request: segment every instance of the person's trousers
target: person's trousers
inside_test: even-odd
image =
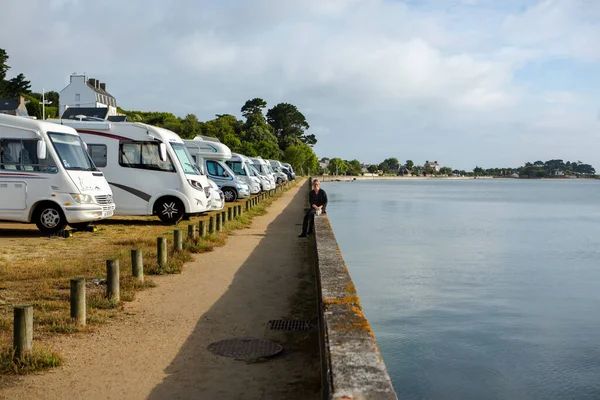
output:
[[[316,210],[312,208],[305,214],[303,221],[302,230],[302,234],[306,234],[313,231],[314,225],[314,216],[316,212]]]

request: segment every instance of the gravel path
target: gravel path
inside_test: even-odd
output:
[[[158,287],[138,294],[133,302],[125,304],[125,312],[109,324],[101,327],[93,334],[58,337],[52,346],[68,360],[63,367],[49,372],[19,378],[10,386],[0,390],[0,398],[15,399],[276,399],[284,398],[303,399],[318,398],[318,356],[295,345],[289,335],[267,331],[267,320],[287,317],[290,313],[289,297],[296,292],[310,270],[307,240],[297,238],[306,198],[305,184],[298,184],[270,206],[265,216],[255,218],[251,229],[237,231],[231,235],[226,245],[212,252],[196,256],[195,261],[186,265],[182,274],[174,276],[155,277]],[[211,342],[234,337],[250,337],[279,341],[284,347],[283,355],[264,361],[248,363],[214,355],[205,349]]]

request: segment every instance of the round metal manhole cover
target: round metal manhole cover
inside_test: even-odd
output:
[[[237,360],[248,360],[274,356],[282,351],[282,346],[277,343],[260,339],[242,338],[235,338],[233,339],[228,339],[212,343],[207,348],[208,350],[217,355],[233,358]]]

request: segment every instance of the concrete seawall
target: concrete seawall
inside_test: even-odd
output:
[[[327,216],[323,215],[315,218],[315,239],[318,291],[317,295],[320,309],[320,326],[323,399],[361,399],[397,399],[394,389],[369,324],[362,312],[362,307],[353,282],[347,269]]]

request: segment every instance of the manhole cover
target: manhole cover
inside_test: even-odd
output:
[[[217,355],[233,358],[237,360],[248,360],[272,356],[281,352],[283,348],[277,343],[260,339],[242,338],[235,338],[233,339],[228,339],[216,342],[210,344],[207,349]]]
[[[310,330],[310,324],[308,320],[270,320],[268,324],[268,329],[272,330],[285,331],[306,331]]]

